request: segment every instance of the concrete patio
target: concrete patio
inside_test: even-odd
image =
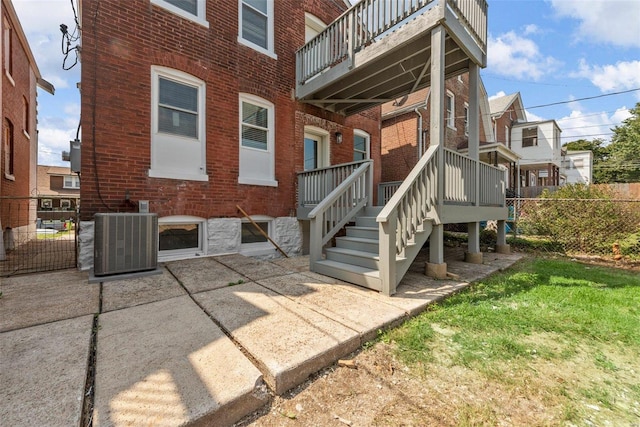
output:
[[[0,290],[0,418],[5,426],[69,426],[87,422],[91,418],[95,426],[152,425],[156,426],[193,425],[229,425],[269,402],[273,394],[281,394],[303,382],[311,374],[348,355],[376,336],[378,330],[394,326],[423,311],[430,304],[489,274],[514,264],[522,255],[485,254],[483,265],[463,263],[460,251],[451,251],[446,260],[455,280],[434,281],[423,274],[426,254],[418,257],[392,298],[308,271],[308,257],[261,261],[236,255],[194,259],[163,264],[163,274],[134,279],[89,284],[87,273],[73,270],[1,279]]]

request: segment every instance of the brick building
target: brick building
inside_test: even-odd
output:
[[[274,247],[255,234],[251,225],[239,213],[237,205],[249,213],[271,237],[290,253],[301,253],[303,224],[295,217],[297,175],[299,171],[369,158],[375,162],[375,173],[379,176],[380,118],[379,107],[349,117],[295,101],[296,50],[349,7],[348,1],[310,0],[199,2],[160,0],[125,2],[118,0],[81,0],[82,48],[82,105],[81,268],[89,268],[92,262],[93,214],[109,212],[136,212],[148,202],[149,211],[158,214],[160,225],[160,260],[227,253],[275,254]]]
[[[44,221],[51,220],[61,221],[70,220],[76,221],[76,210],[79,205],[80,187],[80,181],[78,176],[72,173],[69,167],[37,165],[37,174],[38,218]]]
[[[0,167],[0,223],[8,249],[34,235],[36,215],[35,201],[28,198],[34,196],[36,188],[37,134],[36,106],[37,86],[53,94],[53,88],[50,83],[43,80],[11,1],[2,0],[0,4],[2,41],[0,45],[2,65],[2,77],[0,77],[0,94],[2,109],[2,141]]]
[[[426,88],[401,99],[382,105],[382,182],[400,181],[404,179],[430,145],[430,108],[429,95],[430,89]],[[469,78],[467,73],[446,80],[444,147],[453,150],[465,150],[468,146],[469,134],[468,130],[469,118]],[[482,147],[495,141],[490,119],[486,91],[481,83],[480,88],[479,123],[480,131],[481,160],[483,155]]]

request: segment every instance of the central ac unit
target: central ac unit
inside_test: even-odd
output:
[[[94,275],[99,276],[153,270],[157,268],[158,246],[158,223],[157,214],[139,213],[110,213],[102,214],[95,214],[94,269]]]

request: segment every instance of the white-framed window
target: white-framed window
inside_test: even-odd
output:
[[[276,59],[274,47],[274,0],[239,0],[239,42],[255,49]]]
[[[158,235],[159,254],[158,259],[164,261],[175,259],[182,259],[197,256],[201,256],[206,255],[206,220],[195,216],[170,216],[168,217],[159,218],[158,223],[159,237]]]
[[[64,176],[63,184],[63,188],[68,189],[79,189],[80,187],[80,180],[79,176],[75,175],[68,175]]]
[[[151,167],[149,171],[149,177],[202,181],[207,181],[206,165],[205,98],[205,84],[202,80],[180,71],[164,67],[151,66]]]
[[[469,132],[469,107],[468,103],[465,102],[464,105],[464,131],[466,136],[468,136]]]
[[[536,127],[531,127],[527,128],[522,128],[522,147],[532,147],[538,145],[538,134],[537,136],[538,128]]]
[[[40,204],[41,208],[46,209],[52,209],[53,204],[52,203],[52,199],[41,199]]]
[[[243,217],[241,224],[241,238],[240,253],[247,255],[265,255],[273,252],[275,248],[261,232],[256,227],[252,222]],[[273,228],[273,218],[265,215],[252,215],[251,218],[265,234],[272,238]]]
[[[61,199],[60,202],[60,208],[63,210],[70,210],[71,208],[71,201],[68,199]]]
[[[353,161],[359,161],[366,160],[370,158],[370,135],[362,130],[356,129],[354,131],[354,156]]]
[[[452,92],[447,91],[445,102],[446,115],[445,117],[447,126],[455,130],[455,97]]]
[[[23,96],[23,131],[24,135],[28,138],[30,138],[30,128],[31,118],[29,102],[26,97],[27,96]]]
[[[4,18],[3,47],[4,51],[3,62],[3,66],[5,74],[12,85],[15,86],[15,82],[12,77],[13,71],[13,54],[12,50],[13,44],[13,32],[11,27],[8,21]]]
[[[510,129],[506,124],[504,128],[505,136],[505,146],[506,146],[511,149]]]
[[[239,97],[239,109],[240,113],[239,122],[239,173],[238,182],[242,184],[268,186],[276,187],[278,183],[275,179],[275,107],[271,102],[253,95],[241,93]]]
[[[151,0],[151,3],[159,6],[175,14],[209,28],[209,24],[206,20],[206,0]]]

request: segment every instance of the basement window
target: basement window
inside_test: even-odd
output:
[[[268,240],[265,235],[260,232],[253,223],[252,223],[247,219],[243,219],[241,226],[241,244],[240,253],[251,256],[260,255],[267,255],[272,253],[275,248]],[[273,218],[262,215],[252,216],[253,221],[256,223],[262,232],[271,237],[272,229],[272,222]]]
[[[205,222],[202,218],[186,216],[173,216],[169,217],[160,218],[158,226],[159,232],[159,260],[164,261],[189,258],[206,254],[205,245]]]

